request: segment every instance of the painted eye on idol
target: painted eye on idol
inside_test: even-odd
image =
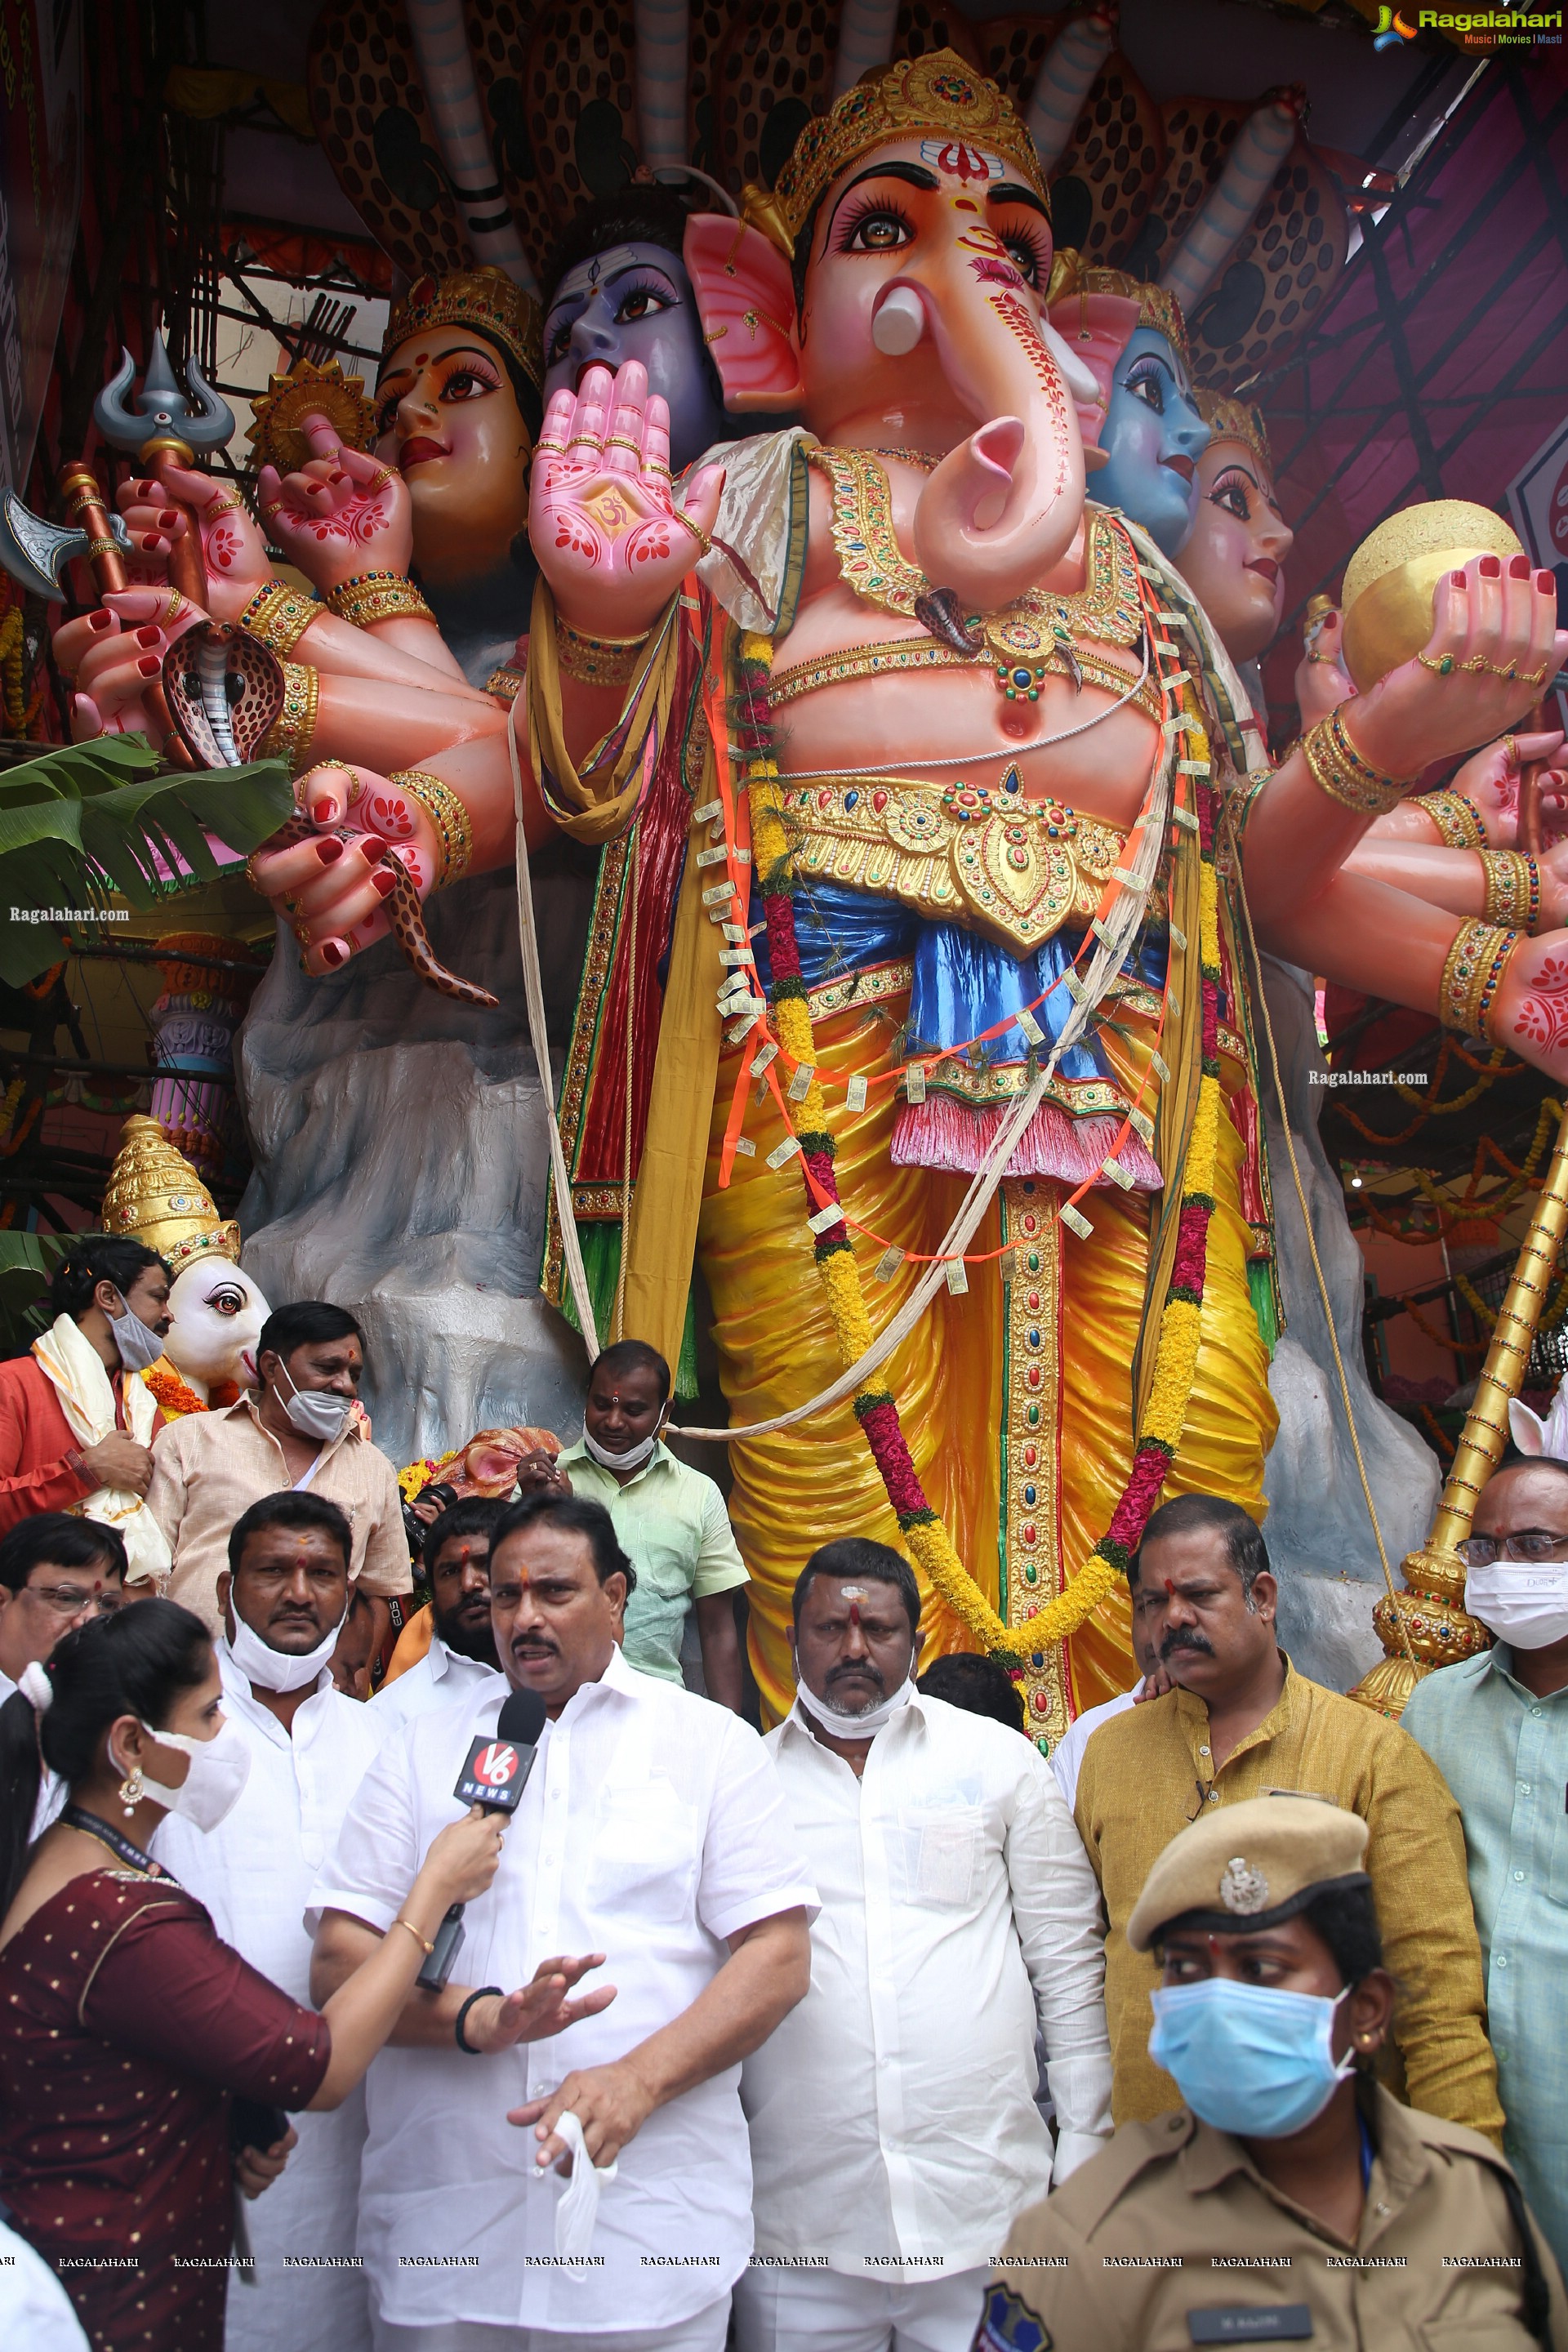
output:
[[[1157,361],[1148,358],[1137,363],[1126,379],[1125,388],[1131,394],[1145,403],[1157,415],[1163,415],[1166,407],[1165,373]]]
[[[1247,478],[1238,471],[1223,475],[1215,484],[1209,494],[1211,503],[1230,511],[1240,520],[1250,520],[1252,511],[1248,492],[1250,486]]]
[[[231,1318],[243,1312],[246,1303],[245,1295],[235,1287],[225,1286],[209,1294],[206,1303],[210,1309],[226,1318]]]
[[[677,307],[674,296],[663,288],[651,284],[637,284],[626,290],[620,297],[616,310],[616,323],[621,324],[634,323]]]
[[[898,205],[874,199],[840,224],[836,239],[837,250],[843,253],[883,253],[898,249],[913,242],[913,227],[907,215]]]

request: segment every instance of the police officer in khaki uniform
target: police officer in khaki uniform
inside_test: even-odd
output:
[[[979,2352],[1185,2352],[1190,2346],[1311,2342],[1337,2352],[1526,2352],[1534,2345],[1568,2352],[1568,2305],[1558,2270],[1503,2157],[1478,2132],[1407,2109],[1373,2081],[1370,2066],[1388,2032],[1396,1990],[1384,1966],[1364,1857],[1366,1822],[1312,1795],[1278,1790],[1202,1817],[1172,1841],[1156,1861],[1127,1926],[1130,1944],[1163,1960],[1150,2054],[1174,2077],[1187,2105],[1156,2121],[1123,2125],[1105,2149],[1016,2224],[974,2343]]]

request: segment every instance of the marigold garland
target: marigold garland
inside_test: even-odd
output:
[[[923,1491],[889,1391],[861,1391],[853,1403],[909,1549],[943,1601],[990,1653],[1016,1664],[1074,1633],[1113,1591],[1159,1497],[1181,1436],[1195,1371],[1218,1142],[1220,1099],[1217,1052],[1219,954],[1217,885],[1214,866],[1214,793],[1207,782],[1194,780],[1199,826],[1202,1072],[1171,1277],[1160,1324],[1153,1378],[1130,1475],[1107,1531],[1066,1590],[1016,1627],[1010,1627],[986,1601]],[[795,923],[792,861],[766,697],[773,648],[768,637],[746,632],[735,664],[734,734],[743,756],[755,872],[767,929],[774,1027],[779,1046],[795,1063],[813,1069],[796,1129],[809,1210],[838,1201],[833,1138],[816,1067],[811,1017]],[[815,1252],[842,1362],[851,1365],[870,1348],[874,1334],[848,1231],[842,1215],[815,1237]],[[1194,766],[1208,761],[1208,742],[1193,712],[1188,693],[1187,752]]]
[[[165,1413],[173,1418],[209,1411],[209,1404],[174,1370],[163,1370],[155,1365],[142,1373],[144,1384]]]

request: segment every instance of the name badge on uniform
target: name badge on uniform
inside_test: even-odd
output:
[[[1190,2342],[1194,2346],[1245,2344],[1309,2340],[1314,2336],[1310,2306],[1302,2304],[1280,2306],[1219,2306],[1188,2312],[1187,2320]]]

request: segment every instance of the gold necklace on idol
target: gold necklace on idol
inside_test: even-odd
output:
[[[1086,586],[1076,593],[1033,588],[996,614],[963,615],[948,592],[933,591],[924,572],[902,554],[893,525],[891,487],[879,454],[866,449],[818,446],[810,453],[831,486],[831,528],[842,578],[858,595],[889,611],[921,619],[938,641],[991,663],[998,688],[1008,699],[1037,701],[1047,675],[1066,675],[1079,688],[1084,680],[1074,641],[1083,639],[1129,648],[1138,642],[1142,625],[1137,566],[1131,542],[1106,514],[1091,513],[1086,527]],[[924,451],[886,451],[930,472],[941,461]]]

